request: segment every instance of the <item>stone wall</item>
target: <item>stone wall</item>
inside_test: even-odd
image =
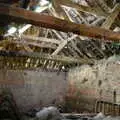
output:
[[[118,56],[114,56],[106,60],[102,60],[98,62],[94,65],[93,66],[85,65],[71,69],[68,74],[69,88],[68,92],[69,96],[77,97],[78,98],[77,101],[80,101],[79,106],[79,108],[86,108],[84,109],[90,108],[90,112],[91,111],[94,109],[95,103],[98,100],[102,100],[110,102],[114,102],[114,90],[116,93],[116,98],[115,98],[117,103],[120,103],[120,63],[118,58],[116,57]]]
[[[64,97],[67,85],[66,77],[66,73],[62,72],[50,71],[41,71],[43,70],[35,71],[30,70],[20,71],[15,71],[7,70],[9,71],[3,70],[5,71],[1,70],[0,73],[0,87],[3,88],[10,88],[13,94],[18,106],[19,107],[21,111],[25,111],[33,107],[45,106],[47,105],[54,104],[58,104],[63,101],[63,97]]]
[[[87,111],[91,112],[93,111],[95,106],[95,102],[98,100],[102,100],[106,101],[113,102],[114,98],[114,94],[113,96],[114,91],[116,91],[116,102],[120,104],[120,63],[117,57],[112,57],[107,60],[102,60],[98,62],[96,62],[96,64],[92,66],[86,65],[82,65],[81,67],[77,67],[69,70],[70,71],[66,74],[65,72],[49,71],[41,70],[36,71],[32,70],[17,71],[7,70],[0,70],[0,88],[10,88],[13,94],[18,106],[19,107],[21,111],[25,111],[33,107],[45,106],[47,105],[64,103],[64,97],[65,95],[66,103],[65,110],[69,112],[74,112],[78,111],[80,112]]]

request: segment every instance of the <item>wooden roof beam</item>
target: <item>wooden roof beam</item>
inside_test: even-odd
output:
[[[46,43],[38,43],[36,41],[30,41],[29,40],[27,41],[27,40],[3,40],[3,41],[0,41],[0,46],[3,46],[3,49],[6,44],[9,44],[9,45],[12,44],[12,43],[19,44],[19,45],[22,45],[22,46],[27,47],[25,49],[28,49],[28,50],[27,50],[28,52],[33,52],[33,50],[29,47],[30,44],[32,46],[40,47],[40,48],[50,48],[50,49],[54,49],[55,50],[57,47],[57,46],[50,43],[47,43],[47,44]],[[29,48],[31,49],[30,51]],[[28,47],[29,47],[29,48]]]
[[[35,13],[31,11],[25,10],[21,8],[17,8],[9,6],[4,4],[0,4],[0,16],[2,19],[0,21],[5,22],[5,21],[8,22],[15,21],[13,22],[26,23],[32,24],[34,25],[57,30],[65,32],[72,32],[76,34],[78,34],[82,36],[92,37],[93,38],[105,40],[118,41],[120,40],[120,33],[111,31],[112,30],[106,30],[102,28],[88,26],[83,24],[78,24],[67,21],[52,17],[53,16],[42,15],[38,13]]]
[[[75,63],[80,64],[92,64],[95,62],[92,60],[86,60],[82,58],[80,59],[76,59],[71,57],[61,56],[59,55],[53,56],[46,54],[39,53],[35,52],[34,53],[32,52],[22,52],[8,51],[2,51],[4,50],[0,51],[0,56],[11,57],[28,57],[42,59],[46,60],[50,60],[60,62],[67,64],[77,64]]]
[[[59,0],[59,2],[56,0],[53,1],[57,1],[59,4],[70,7],[75,8],[79,11],[85,12],[96,15],[101,16],[106,16],[108,15],[104,12],[98,7],[94,6],[95,7],[91,7],[83,5],[82,5],[75,3],[70,0]]]
[[[21,35],[21,39],[25,40],[23,41],[36,42],[36,43],[43,42],[47,43],[58,44],[59,45],[60,44],[60,40],[55,39],[51,38],[40,37],[36,37],[29,35]]]
[[[102,25],[101,27],[106,29],[110,29],[110,28],[115,21],[115,20],[118,16],[120,12],[120,4],[116,4],[116,6],[114,8],[113,12],[107,17],[105,21]]]

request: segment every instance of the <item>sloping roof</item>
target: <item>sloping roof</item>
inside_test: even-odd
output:
[[[3,57],[7,56],[6,59],[8,59],[8,55],[8,51],[14,51],[15,55],[13,58],[14,60],[15,56],[19,57],[20,53],[21,52],[26,54],[26,59],[23,60],[24,66],[23,68],[36,67],[40,67],[40,65],[45,68],[50,68],[49,66],[53,66],[51,68],[55,68],[54,65],[55,63],[57,67],[59,69],[66,67],[64,66],[71,67],[78,65],[85,64],[90,64],[94,63],[94,60],[98,60],[100,59],[107,58],[115,54],[119,54],[119,50],[120,48],[118,43],[115,43],[111,41],[105,40],[105,38],[99,39],[85,37],[68,32],[68,33],[63,32],[52,29],[44,28],[36,26],[36,27],[29,24],[24,24],[10,23],[9,26],[10,26],[8,30],[4,34],[5,37],[3,41],[0,42],[0,49],[4,55],[2,53],[1,56]],[[43,6],[40,6],[39,3],[32,5],[34,4],[30,4],[29,3],[28,8],[32,7],[34,11],[39,13],[39,12],[43,14],[52,16],[79,24],[85,24],[89,26],[95,26],[106,29],[119,32],[120,30],[120,4],[114,1],[104,0],[76,0],[72,1],[68,0],[51,0],[53,1],[48,4],[48,3]],[[42,59],[39,57],[35,58],[36,53],[41,55],[38,56],[42,56],[43,62],[38,62],[40,64],[37,64],[37,60],[38,58]],[[27,60],[28,61],[34,61],[34,65],[27,65]],[[12,63],[7,63],[10,68],[10,64],[14,64]],[[28,57],[26,53],[26,52],[30,53]],[[52,60],[49,58],[53,58],[52,57],[57,59]],[[46,54],[50,55],[48,56],[50,57],[45,57]],[[58,62],[57,57],[60,58]],[[66,62],[66,58],[67,56],[67,60]]]

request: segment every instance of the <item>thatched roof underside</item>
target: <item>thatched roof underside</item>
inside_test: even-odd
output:
[[[94,64],[94,61],[109,57],[115,54],[120,54],[120,46],[119,42],[115,42],[102,39],[97,39],[93,38],[85,37],[71,33],[67,33],[51,29],[35,26],[28,24],[24,24],[10,23],[9,28],[0,34],[4,36],[0,42],[0,68],[11,69],[23,69],[38,68],[57,69],[62,70],[83,64]],[[65,20],[80,24],[85,24],[89,26],[95,26],[113,31],[120,32],[120,2],[115,0],[72,0],[74,1],[68,0],[51,0],[53,1],[41,7],[39,12],[43,14],[53,16]],[[12,33],[7,32],[13,27],[17,29]],[[32,8],[32,2],[27,6]],[[37,5],[39,3],[34,3]]]

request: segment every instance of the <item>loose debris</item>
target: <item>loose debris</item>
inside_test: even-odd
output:
[[[0,95],[0,120],[3,119],[18,120],[20,120],[20,114],[16,104],[13,97],[12,93],[8,90],[3,90]]]
[[[84,113],[80,114],[72,113],[60,113],[58,109],[58,108],[52,106],[48,107],[44,107],[44,108],[40,110],[40,108],[38,109],[39,108],[32,110],[31,114],[29,111],[29,114],[21,116],[22,117],[18,117],[20,116],[20,112],[19,115],[17,110],[16,112],[16,108],[11,107],[10,104],[8,101],[7,99],[3,99],[6,100],[6,103],[9,103],[9,104],[3,104],[3,103],[1,104],[0,102],[0,120],[7,120],[5,119],[10,120],[120,120],[120,116],[112,117],[114,116],[106,116],[102,113],[97,113],[99,114],[93,113]],[[5,96],[8,97],[10,96]],[[3,102],[5,103],[5,101]],[[4,110],[4,114],[3,112]],[[8,116],[9,115],[11,116]]]
[[[60,120],[64,118],[60,113],[56,107],[51,107],[53,106],[44,108],[43,109],[36,113],[36,117],[40,119],[41,120]]]

